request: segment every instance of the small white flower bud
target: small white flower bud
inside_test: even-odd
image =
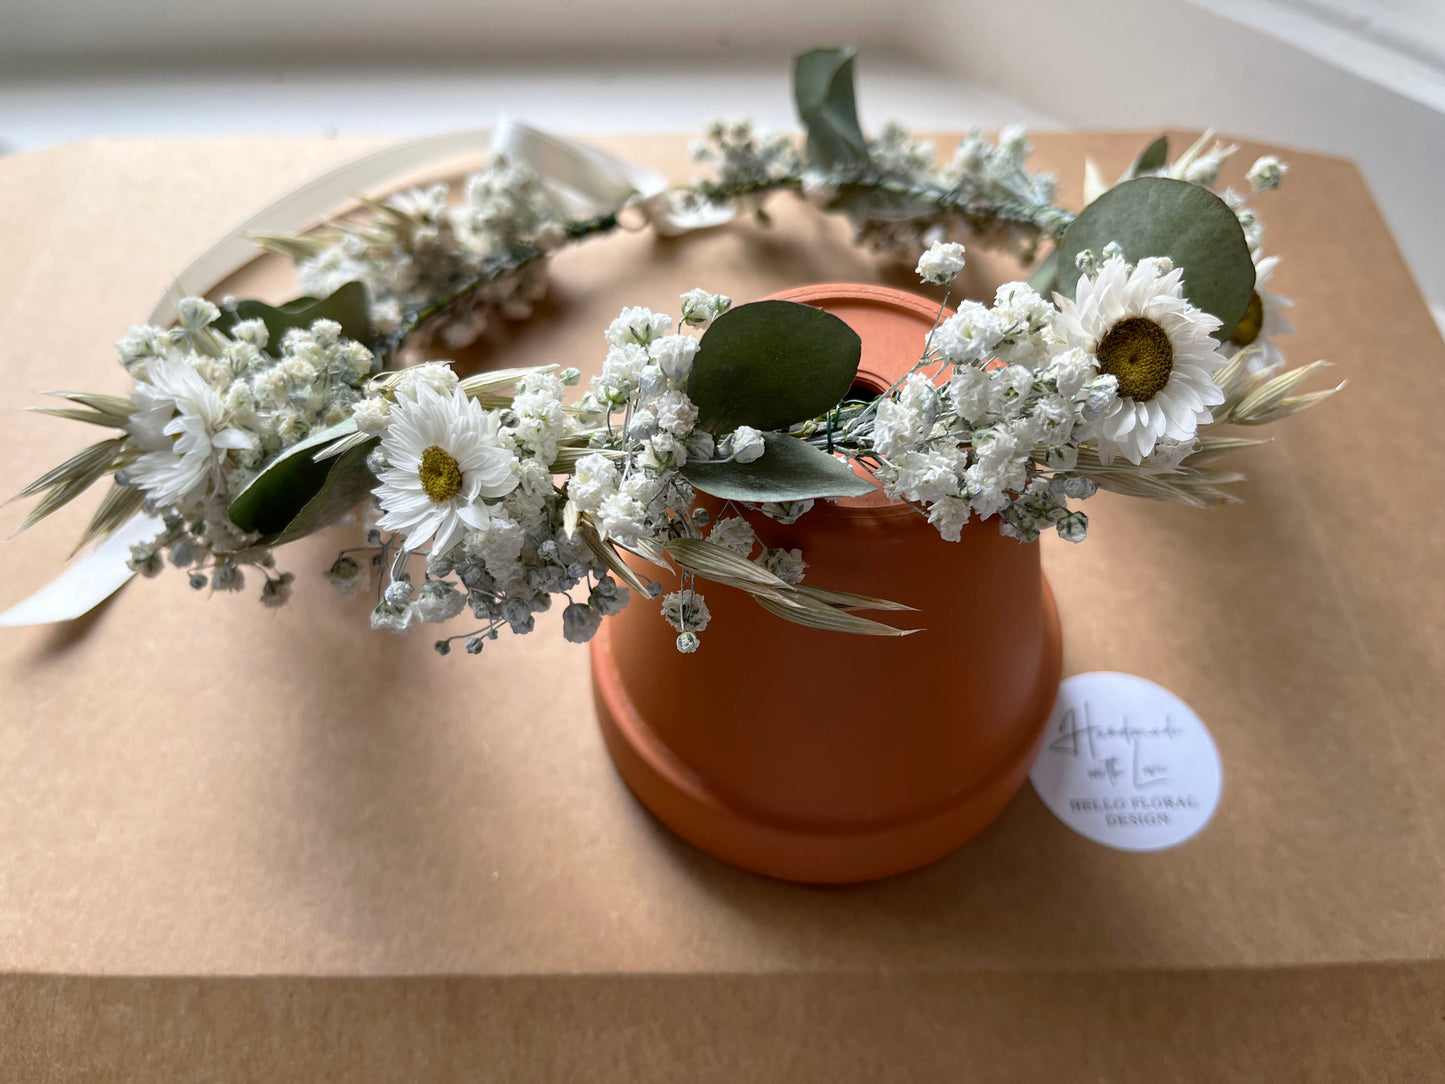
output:
[[[1083,512],[1076,511],[1070,513],[1058,521],[1057,531],[1061,538],[1074,543],[1082,542],[1086,536],[1088,519]]]
[[[681,315],[683,322],[691,326],[707,328],[717,316],[726,311],[731,305],[731,299],[725,295],[713,294],[696,287],[681,296]]]
[[[949,285],[965,266],[965,249],[962,244],[946,242],[934,242],[918,261],[916,272],[924,283],[939,285]]]
[[[212,585],[215,590],[230,591],[240,591],[244,586],[244,576],[240,569],[230,565],[223,565],[215,569],[212,579]]]
[[[733,460],[742,464],[754,462],[764,454],[765,445],[762,433],[752,427],[740,426],[732,433],[730,446]]]
[[[378,396],[359,400],[352,408],[352,417],[360,431],[375,436],[383,435],[387,430],[390,413],[390,402],[384,398]]]
[[[589,605],[580,603],[573,603],[566,607],[562,615],[564,639],[572,643],[584,643],[590,641],[600,627],[603,615]]]
[[[411,599],[413,592],[410,576],[404,573],[389,584],[384,593],[384,600],[392,606],[401,606],[405,604]]]
[[[1288,171],[1288,166],[1276,157],[1267,155],[1258,158],[1245,175],[1254,191],[1274,190],[1279,187],[1284,176]]]

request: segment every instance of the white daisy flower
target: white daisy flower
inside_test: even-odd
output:
[[[1246,364],[1251,373],[1283,370],[1287,358],[1274,340],[1275,336],[1294,333],[1296,328],[1281,310],[1292,307],[1294,303],[1289,299],[1263,289],[1279,262],[1279,256],[1263,257],[1257,254],[1255,260],[1256,278],[1255,289],[1246,314],[1221,350],[1226,358],[1233,358],[1243,347],[1254,346],[1255,350]]]
[[[220,488],[227,451],[255,449],[255,436],[230,426],[223,399],[183,357],[173,356],[149,359],[148,382],[136,384],[132,397],[139,408],[129,421],[128,433],[145,452],[126,472],[157,506],[183,505],[207,495],[208,488]]]
[[[374,491],[385,513],[378,527],[405,533],[407,550],[415,550],[431,539],[433,552],[446,552],[460,540],[467,528],[484,528],[490,515],[483,499],[504,497],[518,485],[513,453],[499,444],[499,420],[457,387],[446,394],[427,384],[418,384],[407,397],[398,397],[390,412],[390,421],[379,448],[390,465],[379,473],[380,484]]]
[[[1212,421],[1211,407],[1224,401],[1223,391],[1214,383],[1213,375],[1224,362],[1211,335],[1221,325],[1217,318],[1190,305],[1182,296],[1183,268],[1171,268],[1168,260],[1144,259],[1134,268],[1118,257],[1104,261],[1096,276],[1079,279],[1076,299],[1056,298],[1060,310],[1055,320],[1059,353],[1080,347],[1091,357],[1096,368],[1117,380],[1117,397],[1104,408],[1093,427],[1101,463],[1110,464],[1118,453],[1137,465],[1161,439],[1192,440],[1199,425]]]

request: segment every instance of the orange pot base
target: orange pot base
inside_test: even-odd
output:
[[[728,801],[674,755],[644,720],[629,697],[613,654],[617,648],[611,621],[605,621],[591,644],[594,699],[605,744],[624,782],[647,809],[679,836],[722,860],[760,874],[791,881],[816,884],[864,882],[911,870],[942,858],[974,838],[994,821],[1022,786],[1039,749],[1061,678],[1061,628],[1053,593],[1044,578],[1044,646],[1037,683],[1026,714],[1011,727],[1019,737],[1018,746],[989,770],[979,783],[952,798],[945,806],[922,809],[915,815],[862,831],[850,826],[832,828],[767,817]]]

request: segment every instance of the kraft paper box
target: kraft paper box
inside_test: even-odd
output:
[[[1445,347],[1355,167],[1323,156],[1289,152],[1285,192],[1260,199],[1268,250],[1286,256],[1272,285],[1296,300],[1290,359],[1330,358],[1348,390],[1233,461],[1248,474],[1242,506],[1203,511],[1102,495],[1089,503],[1089,541],[1041,543],[1064,623],[1066,673],[1124,669],[1177,692],[1208,724],[1224,764],[1223,800],[1210,826],[1179,848],[1148,854],[1113,852],[1069,832],[1027,788],[983,837],[937,865],[877,884],[825,891],[769,881],[725,866],[672,837],[635,803],[608,761],[591,711],[586,650],[563,643],[554,622],[470,656],[436,657],[427,638],[370,632],[366,599],[342,600],[320,574],[352,536],[341,527],[281,552],[298,590],[285,610],[192,591],[179,573],[136,584],[73,625],[0,631],[0,1072],[8,1080],[459,1079],[781,1080],[1423,1078],[1445,1065],[1445,737],[1445,583],[1440,576]],[[0,160],[0,367],[7,415],[0,437],[0,492],[11,493],[80,446],[88,433],[20,409],[46,390],[126,391],[110,344],[145,313],[194,254],[266,201],[383,141],[94,141]],[[557,362],[595,371],[604,352],[601,331],[624,303],[674,310],[678,293],[698,285],[744,300],[813,281],[878,281],[913,289],[912,273],[850,246],[846,223],[779,196],[773,219],[670,241],[626,233],[567,250],[555,260],[553,290],[530,323],[504,326],[462,360],[478,366]],[[85,501],[6,544],[0,608],[19,600],[57,573],[91,507]],[[1037,136],[1034,164],[1060,174],[1064,204],[1077,206],[1085,154],[1114,177],[1153,134]],[[682,180],[690,173],[680,138],[608,138],[597,145]],[[219,291],[287,297],[288,274],[274,261],[251,268]],[[964,290],[981,298],[1018,269],[973,249]],[[968,694],[963,647],[955,680],[940,684],[938,711]],[[0,532],[20,523],[20,504],[0,511]],[[1239,173],[1264,148],[1243,146],[1232,169]]]

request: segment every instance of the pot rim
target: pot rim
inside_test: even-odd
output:
[[[795,287],[769,295],[761,300],[781,300],[813,305],[826,310],[828,301],[872,304],[896,314],[900,309],[922,317],[931,324],[938,316],[938,304],[925,296],[893,287],[865,283],[831,282]],[[819,498],[806,516],[817,519],[902,521],[916,519],[926,525],[928,520],[918,509],[904,501],[890,499],[885,503],[869,503],[871,496],[855,498]],[[856,378],[879,384],[880,394],[893,385],[895,379],[877,371],[860,366]],[[943,317],[947,317],[952,310],[944,310]]]

